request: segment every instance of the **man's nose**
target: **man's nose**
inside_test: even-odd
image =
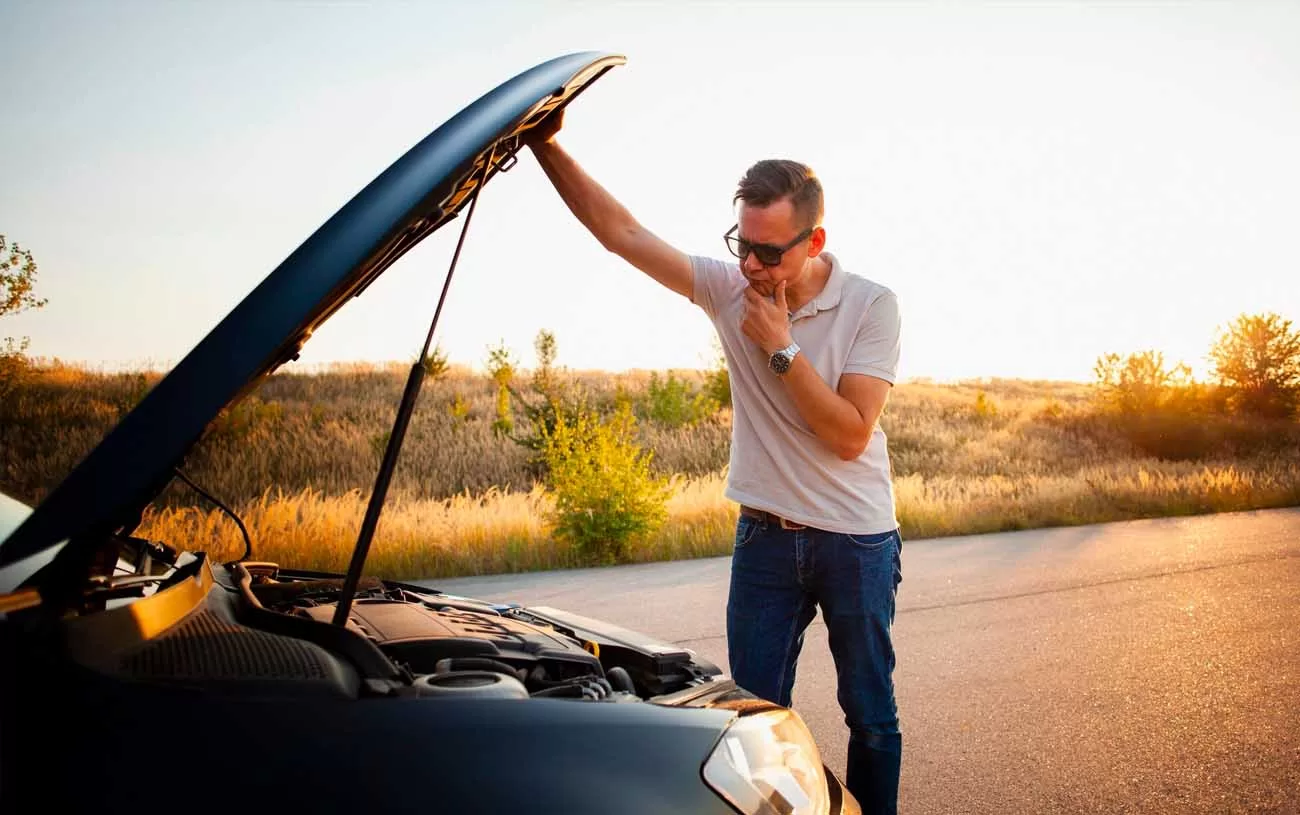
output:
[[[757,259],[754,252],[750,251],[741,262],[741,265],[744,270],[752,273],[760,271],[765,267]]]

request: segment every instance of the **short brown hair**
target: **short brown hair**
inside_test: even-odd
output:
[[[790,198],[796,223],[806,228],[820,225],[824,215],[823,189],[814,172],[806,165],[791,160],[769,159],[757,162],[748,169],[740,182],[732,204],[742,200],[751,205],[765,207],[784,198]]]

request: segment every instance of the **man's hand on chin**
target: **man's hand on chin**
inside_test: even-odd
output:
[[[742,333],[769,355],[791,344],[792,338],[785,289],[786,283],[782,281],[776,285],[774,300],[769,300],[758,293],[751,284],[744,291],[745,301],[741,325]]]

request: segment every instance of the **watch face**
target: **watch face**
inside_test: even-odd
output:
[[[791,363],[791,357],[787,355],[782,351],[778,351],[770,357],[769,364],[773,371],[779,374],[783,374],[787,372]]]

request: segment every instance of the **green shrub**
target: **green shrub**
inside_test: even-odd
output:
[[[548,470],[547,483],[555,498],[555,510],[550,519],[555,539],[572,547],[583,562],[609,564],[625,560],[630,543],[656,531],[666,519],[666,503],[671,491],[667,480],[653,475],[650,468],[652,454],[636,444],[636,420],[626,402],[607,418],[582,407],[571,417],[557,411],[552,429],[542,428],[542,453]]]
[[[595,410],[588,400],[588,394],[584,389],[563,385],[556,380],[550,383],[547,392],[532,398],[511,388],[511,392],[524,414],[524,432],[520,434],[510,433],[509,436],[513,441],[532,452],[526,468],[531,478],[544,481],[550,468],[545,452],[547,438],[553,434],[562,416],[572,426],[581,413]]]
[[[714,339],[714,360],[713,365],[705,374],[704,393],[719,406],[728,408],[732,406],[732,401],[728,367],[725,356],[718,341]]]
[[[656,372],[652,372],[649,378],[646,395],[643,402],[643,412],[647,419],[671,427],[695,424],[718,411],[719,403],[704,392],[694,392],[687,381],[678,378],[670,370],[662,380]]]
[[[424,359],[422,363],[426,376],[431,380],[436,381],[446,376],[449,370],[449,364],[448,355],[442,350],[440,346],[436,346]]]
[[[449,414],[458,423],[463,423],[467,421],[470,413],[470,407],[469,403],[465,401],[461,393],[456,392],[448,407]]]
[[[497,346],[489,348],[487,367],[489,375],[497,386],[496,403],[496,417],[492,426],[493,430],[497,435],[509,437],[512,433],[514,428],[511,404],[511,394],[510,387],[519,366],[502,340]]]
[[[555,369],[555,362],[558,352],[557,340],[552,332],[544,329],[539,331],[534,343],[538,364],[533,376],[533,389],[548,399],[552,398],[557,384]]]

